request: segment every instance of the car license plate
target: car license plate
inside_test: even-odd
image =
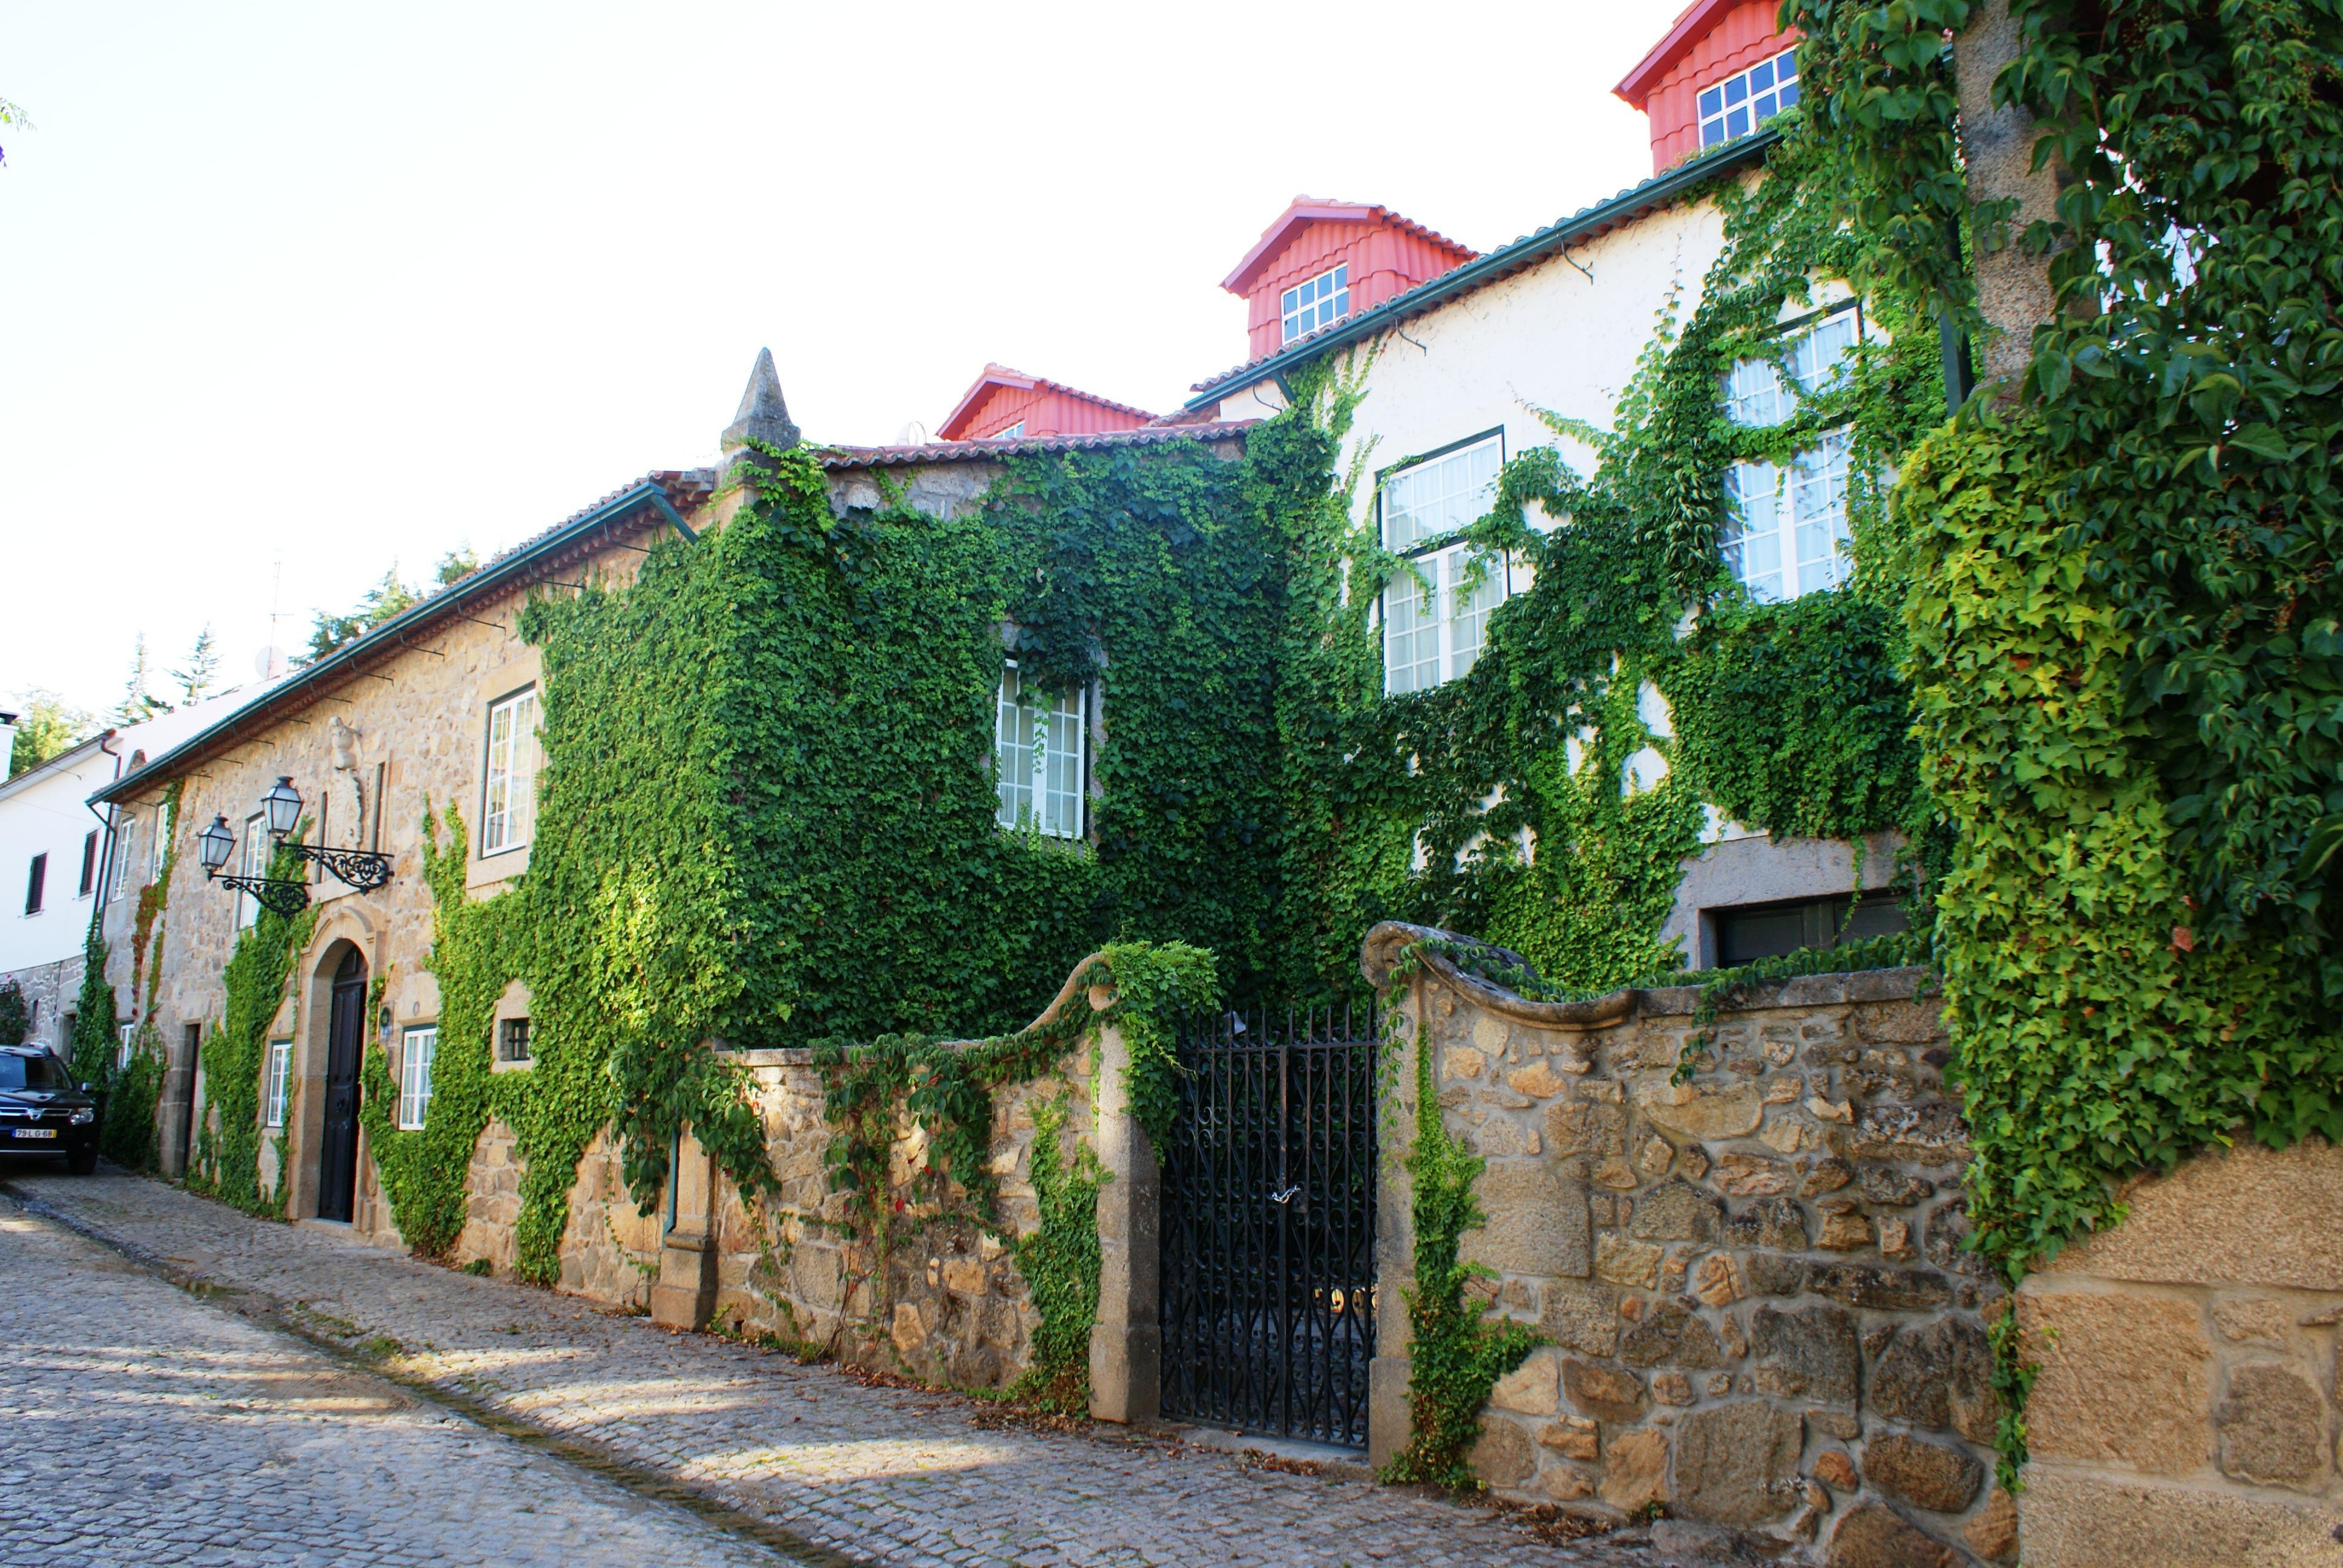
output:
[[[15,1136],[20,1139],[44,1139],[54,1140],[57,1135],[57,1130],[50,1128],[19,1128],[15,1130]]]

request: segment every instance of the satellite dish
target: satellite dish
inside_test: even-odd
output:
[[[265,679],[273,679],[286,673],[289,668],[288,656],[285,650],[272,645],[262,648],[255,655],[254,665],[256,674]]]

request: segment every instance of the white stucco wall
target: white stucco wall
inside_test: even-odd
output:
[[[84,745],[0,788],[0,976],[79,956],[91,913],[92,899],[77,893],[85,834],[102,826],[85,803],[89,793],[115,778],[116,759],[94,745]],[[36,915],[25,913],[28,872],[34,856],[47,855],[44,907]]]
[[[1581,473],[1592,472],[1594,454],[1583,442],[1552,432],[1537,409],[1605,428],[1655,332],[1666,320],[1687,321],[1700,302],[1705,277],[1724,249],[1724,216],[1713,201],[1697,201],[1664,208],[1457,298],[1382,336],[1343,457],[1346,465],[1367,454],[1355,513],[1362,523],[1375,516],[1375,475],[1414,457],[1500,428],[1508,461],[1534,447],[1554,445]],[[1716,961],[1704,914],[1715,909],[1846,894],[1854,886],[1857,858],[1847,843],[1776,840],[1726,820],[1712,808],[1702,852],[1691,859],[1663,936],[1678,939],[1688,966]],[[1267,380],[1234,386],[1221,397],[1217,417],[1268,417],[1285,404],[1276,384]],[[1624,788],[1651,788],[1665,776],[1665,759],[1648,749],[1633,759]],[[1646,723],[1664,738],[1673,733],[1664,699],[1650,689],[1640,705]],[[1819,280],[1813,304],[1785,307],[1785,319],[1847,297],[1843,283]],[[1866,888],[1885,882],[1893,846],[1863,860]],[[1513,589],[1525,586],[1525,571],[1514,567]]]

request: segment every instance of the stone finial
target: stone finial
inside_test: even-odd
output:
[[[719,448],[728,456],[744,448],[753,440],[785,448],[799,444],[799,428],[790,420],[769,348],[760,348],[733,422],[722,431]]]

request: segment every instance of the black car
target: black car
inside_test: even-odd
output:
[[[96,1170],[100,1107],[90,1093],[72,1081],[66,1065],[45,1048],[0,1046],[0,1156],[64,1157],[73,1173],[86,1174]]]

